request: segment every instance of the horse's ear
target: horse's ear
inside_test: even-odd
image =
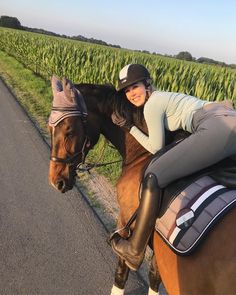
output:
[[[57,76],[53,75],[51,79],[51,84],[53,95],[54,96],[59,92],[61,92],[63,90],[61,81],[60,80]]]
[[[66,98],[73,102],[76,102],[76,94],[77,96],[76,90],[71,81],[65,78],[62,79],[62,84],[63,90],[65,94]]]
[[[80,92],[75,87],[69,79],[63,78],[62,80],[63,90],[65,95],[67,99],[79,106],[80,111],[84,114],[83,115],[87,116],[87,107],[85,103],[84,99]]]

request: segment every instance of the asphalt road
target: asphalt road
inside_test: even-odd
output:
[[[117,260],[105,240],[107,233],[93,211],[76,189],[63,195],[59,193],[48,184],[48,178],[49,151],[48,147],[42,139],[37,130],[0,79],[0,295],[84,295],[109,295],[113,282],[113,275]],[[136,274],[132,273],[127,284],[127,294],[147,294],[146,288]]]

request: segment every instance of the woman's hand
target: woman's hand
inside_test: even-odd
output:
[[[114,124],[118,125],[119,127],[123,127],[129,130],[130,130],[133,125],[131,122],[127,122],[129,121],[116,112],[113,112],[111,116],[111,118]]]

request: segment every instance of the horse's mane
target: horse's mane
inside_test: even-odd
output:
[[[116,91],[115,87],[111,84],[94,84],[84,83],[82,84],[76,84],[75,86],[82,94],[83,95],[87,105],[88,109],[95,111],[97,110],[103,114],[104,114],[110,117],[114,108],[114,105],[116,97]],[[85,98],[89,97],[89,99]]]

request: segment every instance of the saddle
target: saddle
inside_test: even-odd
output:
[[[167,186],[163,191],[160,208],[156,222],[155,229],[170,248],[177,254],[183,256],[190,255],[207,235],[207,234],[220,219],[236,205],[236,163],[235,159],[229,157],[212,166],[197,172],[189,176],[174,182]]]
[[[163,190],[163,194],[161,202],[161,207],[160,211],[158,215],[160,217],[164,214],[169,205],[182,190],[198,179],[205,176],[209,176],[215,180],[219,184],[223,185],[228,188],[232,189],[236,189],[236,158],[229,157],[209,167],[199,171],[189,176],[177,180],[170,184]]]

